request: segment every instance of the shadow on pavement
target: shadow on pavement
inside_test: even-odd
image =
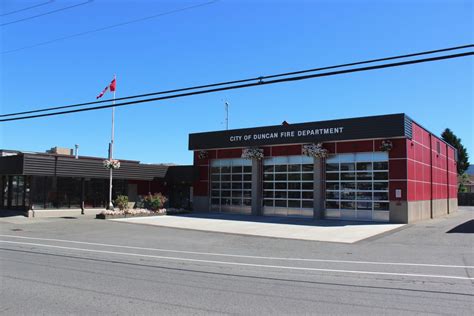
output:
[[[0,217],[5,217],[22,216],[27,216],[27,212],[20,210],[14,210],[0,209]]]
[[[236,221],[263,223],[282,224],[291,225],[314,226],[326,227],[364,225],[377,225],[390,224],[388,223],[382,223],[362,221],[336,220],[317,220],[310,218],[287,217],[267,216],[260,216],[236,214],[214,213],[194,213],[190,214],[170,215],[167,216],[172,216],[190,218],[195,218],[212,219]]]
[[[463,223],[459,225],[448,231],[446,232],[449,233],[470,233],[470,234],[474,233],[474,220],[470,220],[468,221]]]

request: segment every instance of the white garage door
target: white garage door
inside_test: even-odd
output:
[[[370,153],[339,154],[326,159],[326,218],[349,219],[365,220],[376,221],[389,221],[388,162],[388,152],[376,152]]]
[[[281,157],[273,157],[264,159],[263,164],[263,215],[291,216],[298,216],[313,217],[313,202],[314,182],[313,178],[314,170],[314,160],[312,157],[300,156],[285,156]]]
[[[217,159],[211,161],[211,210],[217,212],[249,214],[251,213],[252,184],[251,180],[252,176],[252,168],[250,160],[242,159]]]

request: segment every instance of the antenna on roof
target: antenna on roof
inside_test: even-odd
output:
[[[225,106],[226,116],[225,120],[226,124],[226,130],[228,130],[229,119],[228,115],[229,117],[229,107],[230,103],[226,100],[221,100],[224,102]]]

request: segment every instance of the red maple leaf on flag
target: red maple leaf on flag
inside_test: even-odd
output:
[[[109,88],[111,92],[117,91],[116,90],[116,79],[114,75],[114,78],[108,86],[106,86],[96,98],[97,99],[101,98],[107,91]]]

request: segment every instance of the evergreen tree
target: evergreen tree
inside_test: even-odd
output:
[[[442,139],[457,149],[458,155],[457,167],[457,171],[458,175],[462,176],[469,166],[469,157],[466,148],[462,145],[461,140],[461,139],[456,136],[449,128],[446,128],[444,132],[442,134]]]
[[[458,192],[465,193],[463,192],[467,192],[467,186],[465,185],[469,184],[469,176],[467,173],[463,173],[461,177],[459,177],[458,181],[459,183],[458,188]]]

